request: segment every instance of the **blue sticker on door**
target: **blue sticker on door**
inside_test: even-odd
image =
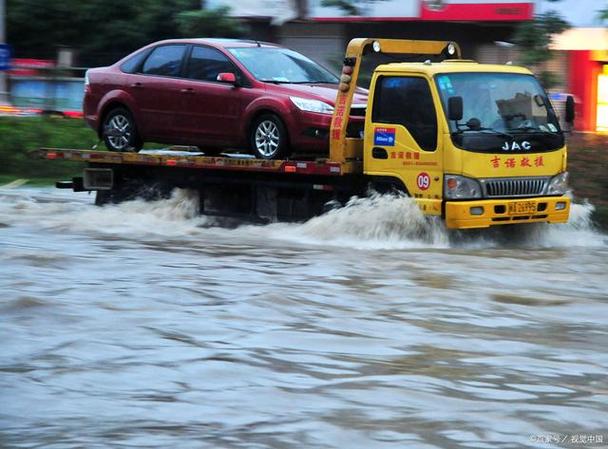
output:
[[[374,135],[374,145],[387,146],[395,146],[395,136],[396,132],[395,128],[389,128],[379,127],[375,128]]]

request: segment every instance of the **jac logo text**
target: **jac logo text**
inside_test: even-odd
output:
[[[527,141],[523,141],[520,143],[514,141],[510,143],[509,142],[505,142],[501,149],[505,151],[527,150],[531,150],[531,144]]]

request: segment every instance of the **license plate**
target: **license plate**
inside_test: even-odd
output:
[[[536,213],[537,209],[537,204],[534,202],[524,201],[519,202],[513,202],[508,204],[508,214],[511,215],[532,214]]]

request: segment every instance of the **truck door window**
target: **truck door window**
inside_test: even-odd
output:
[[[227,57],[217,50],[212,48],[200,46],[194,46],[188,62],[186,73],[186,78],[204,81],[217,81],[217,75],[220,73],[229,72],[237,74],[234,66]]]
[[[392,77],[384,76],[379,78],[376,85],[372,119],[374,123],[399,124],[405,126],[421,149],[428,151],[435,151],[437,144],[437,121],[435,108],[427,80],[420,77]]]
[[[142,69],[142,73],[150,75],[172,76],[173,77],[179,76],[182,60],[186,46],[184,45],[164,45],[155,48],[146,60]]]

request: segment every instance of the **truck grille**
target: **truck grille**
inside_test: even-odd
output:
[[[488,198],[513,197],[536,196],[542,195],[545,191],[549,178],[542,177],[526,178],[520,178],[486,179],[480,181],[484,190],[484,196]]]

